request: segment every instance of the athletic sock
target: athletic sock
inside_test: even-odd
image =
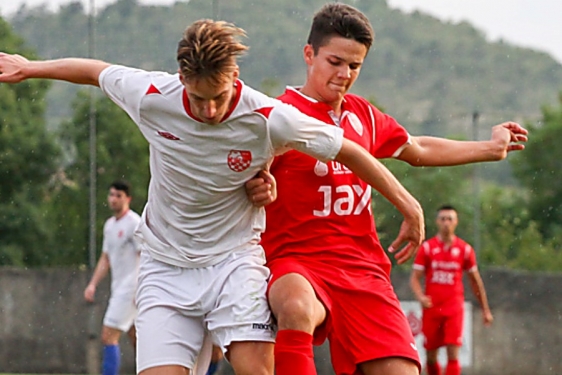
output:
[[[313,336],[305,332],[296,330],[281,330],[277,332],[276,342],[274,347],[275,361],[275,375],[317,375],[314,359],[313,350]]]
[[[441,375],[441,368],[439,362],[429,363],[429,361],[426,365],[427,369],[426,370],[428,375]]]
[[[219,364],[219,362],[211,362],[207,371],[206,375],[212,375],[217,371]]]
[[[102,375],[118,375],[119,371],[120,363],[120,350],[119,345],[105,345],[103,352]]]
[[[459,360],[449,360],[447,364],[446,373],[446,375],[460,375],[461,373],[461,368]]]

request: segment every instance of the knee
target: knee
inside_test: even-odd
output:
[[[304,330],[309,332],[313,331],[317,324],[314,302],[304,298],[292,298],[286,300],[279,304],[277,309],[274,313],[278,321],[279,329],[289,329]]]
[[[105,327],[102,330],[101,337],[101,341],[103,345],[115,345],[119,344],[120,332],[113,330],[112,330]]]

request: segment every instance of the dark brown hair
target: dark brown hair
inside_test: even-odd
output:
[[[317,54],[319,48],[327,44],[332,36],[340,36],[348,39],[352,39],[366,46],[368,52],[373,43],[375,35],[374,31],[367,17],[359,10],[351,6],[341,3],[328,3],[321,8],[314,16],[307,43],[313,47],[315,54]]]

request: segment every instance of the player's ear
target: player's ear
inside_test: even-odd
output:
[[[310,44],[306,44],[303,49],[303,54],[304,60],[307,65],[311,65],[312,64],[312,60],[315,54],[314,55],[314,50],[312,46]]]
[[[233,73],[233,79],[235,80],[239,78],[240,70],[239,72],[239,67],[240,66],[236,65],[234,70]]]

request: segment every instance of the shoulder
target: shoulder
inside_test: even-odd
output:
[[[256,111],[262,108],[272,107],[280,103],[280,101],[265,94],[245,84],[243,81],[239,80],[238,84],[242,85],[241,87],[240,102],[238,103],[238,107],[243,110],[250,111]]]
[[[136,225],[141,219],[139,215],[135,211],[131,210],[129,210],[126,215],[126,219],[130,222]]]
[[[110,216],[104,223],[104,227],[103,228],[104,232],[109,231],[111,231],[111,228],[114,227],[116,221],[114,216]]]
[[[181,84],[177,74],[171,74],[160,71],[148,71],[136,68],[119,65],[111,65],[102,71],[99,78],[100,85],[103,87],[112,86],[122,86],[130,88],[138,88],[145,87],[149,83],[154,83],[159,90],[163,84],[175,83],[176,86]]]

